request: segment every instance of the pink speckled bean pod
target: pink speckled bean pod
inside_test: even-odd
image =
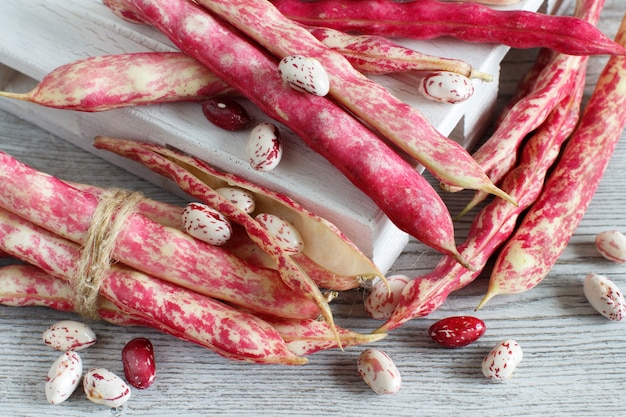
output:
[[[198,160],[159,146],[113,138],[97,137],[95,146],[100,149],[106,149],[139,162],[150,169],[175,181],[184,191],[210,206],[244,228],[248,235],[274,262],[282,280],[289,288],[314,302],[329,325],[334,328],[334,319],[328,303],[320,289],[312,279],[303,273],[303,271],[291,257],[258,221],[217,192],[209,184],[216,182],[225,182],[229,184],[245,184],[252,187],[250,183],[233,175],[222,174],[218,176],[214,169]],[[293,210],[296,215],[292,220],[304,231],[304,219],[313,219],[321,225],[324,221],[316,217],[302,215]],[[282,201],[283,207],[289,207],[290,201],[285,197],[274,195],[276,202]],[[312,241],[305,246],[316,250],[314,242],[315,236],[311,235]],[[347,243],[338,235],[333,235],[338,243]],[[381,276],[371,263],[371,269],[367,272],[374,271],[374,276]],[[259,195],[272,196],[267,189]],[[323,233],[322,228],[314,228],[316,233]],[[281,210],[281,218],[290,214]],[[262,201],[258,201],[254,204],[260,209]],[[255,187],[258,192],[260,187]]]
[[[311,277],[320,288],[338,291],[343,291],[357,288],[361,286],[364,280],[371,278],[355,274],[347,275],[330,271],[301,252],[291,256],[307,275]],[[275,268],[275,262],[255,243],[251,239],[243,229],[236,224],[233,228],[233,235],[222,247],[239,258],[250,264],[266,268]],[[164,226],[183,230],[181,215],[183,207],[145,198],[138,205],[137,212],[149,219]],[[96,196],[101,196],[106,190],[92,185],[76,183],[69,183],[74,187]]]
[[[495,262],[486,299],[499,294],[512,294],[526,291],[538,285],[549,272],[566,246],[588,207],[608,165],[616,144],[626,124],[626,57],[610,57],[584,110],[579,124],[561,154],[559,161],[546,182],[541,195],[532,206],[515,233],[502,249]],[[622,22],[616,38],[619,43],[626,44],[626,17]]]
[[[476,70],[468,63],[459,59],[444,58],[419,52],[402,46],[384,37],[367,35],[355,35],[324,27],[307,27],[311,34],[326,46],[342,54],[358,70],[367,74],[389,74],[413,71],[444,71],[457,73],[470,78],[478,78],[489,81],[494,78],[490,75]]]
[[[372,333],[364,334],[356,332],[337,326],[338,338],[333,329],[324,321],[312,319],[288,319],[275,317],[259,316],[265,321],[271,325],[280,333],[288,348],[295,354],[299,356],[305,356],[322,351],[333,349],[375,343],[388,335],[385,334],[374,334]]]
[[[450,293],[464,287],[477,278],[491,256],[514,231],[518,217],[540,194],[547,171],[558,156],[561,145],[575,127],[584,86],[585,70],[583,65],[577,75],[576,87],[566,99],[556,107],[546,122],[529,140],[522,152],[519,165],[506,176],[502,184],[503,188],[519,199],[519,206],[515,207],[500,200],[493,200],[480,211],[472,223],[466,241],[459,247],[463,254],[472,260],[475,270],[471,271],[444,257],[433,271],[425,275],[415,278],[406,285],[401,294],[399,303],[389,319],[377,331],[386,332],[401,325],[412,318],[426,316],[439,307],[446,299]]]
[[[483,191],[514,202],[506,193],[494,186],[476,162],[462,146],[438,132],[434,127],[418,110],[395,97],[384,87],[359,73],[344,56],[327,47],[304,28],[286,17],[267,0],[198,0],[197,2],[248,35],[280,59],[290,55],[303,55],[319,60],[330,77],[330,96],[375,129],[409,155],[414,158],[443,183],[454,186]]]
[[[535,61],[532,66],[524,75],[520,80],[517,86],[513,96],[505,105],[501,112],[498,116],[494,124],[496,126],[500,124],[504,118],[517,102],[527,96],[533,90],[537,80],[548,64],[552,61],[553,57],[557,53],[547,48],[541,48],[538,53]]]
[[[498,122],[496,131],[487,139],[473,155],[475,159],[495,184],[499,184],[502,179],[516,164],[518,154],[517,150],[524,139],[545,120],[552,110],[569,92],[573,87],[578,69],[586,62],[587,56],[575,56],[558,53],[554,53],[534,79],[528,86],[524,96],[519,98],[503,115]],[[605,0],[578,0],[575,12],[575,16],[594,25],[598,20]],[[470,210],[489,196],[480,190],[464,209],[461,215]],[[539,64],[545,53],[539,55]]]
[[[180,101],[198,101],[218,95],[232,93],[233,89],[217,77],[198,61],[180,52],[145,52],[91,57],[63,65],[53,70],[44,77],[32,91],[23,93],[0,92],[0,96],[23,100],[49,107],[88,112],[103,111],[121,107]]]
[[[60,311],[74,311],[74,304],[72,300],[72,290],[68,283],[47,273],[41,269],[31,265],[21,264],[0,267],[0,304],[10,306],[44,306]],[[323,321],[312,319],[287,319],[275,317],[265,316],[261,318],[276,329],[283,339],[288,349],[297,356],[304,356],[321,351],[339,347],[336,338],[329,326]],[[151,327],[172,334],[173,330],[167,328],[162,324],[126,307],[124,311],[110,300],[101,296],[99,300],[99,309],[100,317],[110,323],[122,326],[140,326]],[[345,347],[373,343],[385,337],[385,334],[362,334],[338,327],[341,342],[341,346]],[[178,335],[182,339],[189,340],[190,335]]]
[[[127,218],[124,231],[118,235],[113,258],[136,269],[169,281],[197,292],[267,314],[299,318],[312,318],[320,314],[317,306],[306,297],[292,290],[282,282],[277,271],[248,264],[226,251],[195,239],[182,231],[160,225],[139,214],[132,214]],[[99,201],[97,197],[72,187],[60,180],[25,165],[5,153],[0,153],[0,206],[21,216],[36,224],[41,226],[64,238],[80,244],[84,243],[90,223]]]
[[[272,0],[273,4],[287,17],[306,25],[328,27],[343,31],[390,37],[399,37],[419,39],[430,39],[449,36],[468,42],[504,44],[514,48],[527,48],[544,47],[572,55],[625,54],[624,48],[607,37],[593,25],[571,16],[553,16],[535,12],[514,10],[510,11],[497,10],[488,6],[466,2],[444,2],[433,0],[399,2],[384,0],[322,0],[312,1],[290,0]]]
[[[74,304],[72,301],[72,290],[68,283],[52,276],[44,271],[31,265],[21,264],[15,264],[0,267],[0,304],[4,305],[18,307],[29,306],[40,306],[47,307],[59,311],[74,311]]]
[[[149,323],[160,323],[159,329],[200,344],[230,359],[257,363],[302,364],[307,360],[295,355],[288,350],[281,337],[272,326],[252,314],[241,311],[205,296],[123,266],[112,265],[107,272],[98,293],[124,310],[144,319]],[[5,210],[0,210],[0,246],[4,251],[61,279],[71,280],[80,256],[80,246],[63,239]]]
[[[292,224],[307,243],[301,252],[325,268],[339,274],[366,277],[374,277],[383,275],[378,269],[335,225],[307,210],[285,194],[276,192],[251,182],[240,176],[220,171],[199,159],[156,144],[100,136],[95,139],[94,146],[99,149],[105,149],[142,163],[152,170],[173,179],[184,191],[208,204],[247,229],[252,226],[250,222],[255,213],[267,213],[274,214]],[[234,186],[250,192],[254,196],[255,212],[251,216],[215,190],[227,186]],[[256,242],[262,230],[252,229],[250,238]],[[260,242],[259,246],[271,254],[274,249],[268,249],[263,246],[268,243]]]
[[[202,62],[259,105],[269,117],[286,122],[311,148],[326,158],[356,186],[373,200],[397,227],[437,250],[459,258],[456,248],[452,220],[447,208],[435,190],[415,168],[393,150],[376,135],[339,107],[324,98],[298,92],[287,86],[277,72],[277,62],[269,58],[267,54],[193,4],[178,0],[163,0],[148,2],[140,0],[105,0],[106,4],[119,15],[137,21],[146,21],[156,26],[183,49],[190,50]],[[211,37],[211,42],[198,42],[199,38],[215,33],[221,36]],[[237,57],[231,60],[215,60],[224,55]],[[391,183],[403,184],[402,189],[387,186]],[[187,19],[192,19],[197,25],[185,25]]]

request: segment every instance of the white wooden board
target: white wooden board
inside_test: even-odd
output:
[[[231,133],[213,127],[204,119],[199,105],[186,103],[138,107],[98,113],[81,113],[50,109],[15,100],[0,99],[0,108],[13,113],[77,145],[168,189],[175,191],[174,186],[133,163],[113,155],[91,149],[92,138],[97,135],[118,136],[166,144],[190,153],[226,171],[245,176],[251,180],[290,195],[306,207],[337,224],[385,272],[408,242],[408,236],[396,228],[366,196],[350,183],[324,159],[310,150],[296,137],[285,130],[286,148],[284,160],[274,172],[259,173],[249,168],[243,155],[247,132]],[[49,71],[63,64],[90,56],[128,52],[176,50],[174,46],[161,34],[149,27],[130,24],[117,18],[98,0],[3,0],[0,18],[0,89],[25,93]],[[476,94],[465,103],[454,105],[437,104],[421,98],[414,87],[390,77],[376,78],[398,96],[421,110],[441,133],[453,137],[468,147],[479,137],[492,113],[498,89],[499,65],[507,51],[507,47],[464,43],[449,39],[425,42],[407,41],[402,43],[421,51],[445,57],[463,59],[480,70],[494,75],[496,81],[489,83],[475,80]],[[544,0],[524,0],[510,9],[538,10]],[[249,106],[256,120],[264,120],[265,116]]]

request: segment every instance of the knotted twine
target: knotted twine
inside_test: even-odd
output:
[[[117,238],[122,230],[128,217],[135,212],[138,204],[143,198],[142,193],[116,189],[107,189],[99,198],[99,202],[90,222],[86,239],[81,248],[81,254],[76,267],[76,272],[72,278],[71,283],[73,291],[75,308],[76,312],[88,319],[96,320],[100,318],[98,310],[98,297],[100,288],[113,261],[113,252],[115,248]]]

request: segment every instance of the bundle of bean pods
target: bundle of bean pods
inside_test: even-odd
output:
[[[178,46],[181,52],[125,54],[92,58],[68,64],[50,73],[30,93],[2,95],[74,111],[104,111],[118,107],[229,96],[249,99],[270,118],[286,126],[366,193],[399,228],[443,254],[436,269],[403,285],[384,324],[370,334],[360,334],[336,325],[329,304],[331,292],[358,288],[365,280],[380,279],[391,296],[391,285],[371,261],[331,223],[300,206],[291,198],[214,168],[192,156],[152,144],[102,136],[95,138],[95,147],[125,156],[174,181],[197,202],[185,207],[172,206],[121,190],[104,190],[84,184],[69,183],[30,168],[6,154],[0,154],[0,251],[30,264],[2,268],[3,305],[46,305],[123,325],[144,324],[207,347],[228,358],[258,363],[303,364],[311,352],[375,342],[410,319],[428,314],[442,304],[449,294],[476,279],[495,250],[505,244],[497,258],[488,292],[481,306],[496,294],[524,291],[538,284],[558,258],[585,211],[626,122],[626,97],[617,93],[626,83],[625,28],[613,42],[595,27],[604,0],[578,0],[574,16],[552,16],[535,12],[501,11],[479,2],[351,0],[102,0],[114,14],[130,22],[153,25]],[[420,112],[396,98],[365,75],[420,71],[490,79],[462,61],[424,55],[391,42],[397,36],[418,39],[453,36],[464,41],[500,43],[517,48],[542,48],[536,64],[520,84],[519,92],[497,121],[497,129],[473,155],[437,131]],[[465,211],[491,197],[475,218],[466,241],[456,246],[452,218],[438,192],[414,167],[418,162],[440,182],[443,190],[476,190]],[[612,57],[579,121],[587,57],[598,53]],[[304,63],[305,79],[288,68]],[[587,161],[582,150],[592,147],[598,156]],[[80,83],[97,73],[98,84]],[[421,91],[437,98],[427,83]],[[134,82],[156,76],[159,82]],[[443,94],[450,103],[460,96]],[[527,270],[519,270],[523,256]],[[518,226],[518,216],[529,210]]]

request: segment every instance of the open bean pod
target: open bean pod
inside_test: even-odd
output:
[[[216,191],[219,187],[236,186],[244,188],[254,193],[258,212],[273,214],[290,223],[297,229],[305,241],[303,252],[312,259],[329,269],[354,271],[356,276],[385,278],[372,263],[331,223],[309,212],[287,197],[251,183],[240,177],[230,174],[221,173],[198,159],[155,144],[99,136],[95,140],[95,148],[106,149],[141,163],[153,171],[173,180],[181,189],[224,215],[231,221],[244,227],[250,238],[276,262],[276,269],[287,286],[314,301],[319,308],[324,319],[334,331],[337,341],[341,345],[340,336],[334,324],[334,319],[327,301],[317,285],[282,247],[276,238],[253,217]]]
[[[301,253],[324,270],[343,277],[359,277],[364,279],[385,278],[382,273],[371,260],[367,257],[331,222],[312,213],[287,196],[255,184],[239,176],[221,172],[200,160],[177,151],[147,142],[136,142],[118,138],[97,137],[95,143],[96,148],[109,150],[146,164],[153,164],[155,160],[149,161],[146,157],[159,155],[164,158],[161,163],[169,162],[182,168],[190,174],[186,179],[188,183],[178,183],[184,191],[190,192],[194,182],[199,181],[214,190],[224,187],[236,187],[252,192],[255,200],[255,213],[269,213],[284,219],[296,228],[305,242]],[[228,210],[238,210],[231,202],[223,198],[215,198],[207,196],[207,204],[214,203],[219,211],[228,216]],[[148,168],[157,168],[153,165]],[[230,209],[224,207],[230,205]]]

